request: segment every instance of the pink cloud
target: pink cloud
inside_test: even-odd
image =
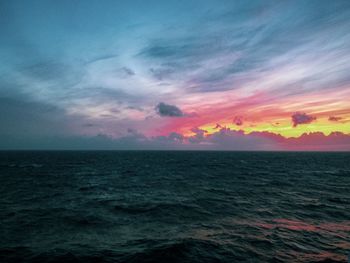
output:
[[[243,124],[243,117],[241,116],[235,116],[233,120],[233,123],[238,126],[244,125]]]
[[[330,116],[328,119],[328,120],[333,122],[337,122],[343,119],[341,118],[343,117]]]

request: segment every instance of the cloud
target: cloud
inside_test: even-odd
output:
[[[200,143],[204,141],[205,137],[205,135],[207,132],[206,130],[200,129],[197,127],[191,129],[192,132],[196,134],[190,137],[189,138],[189,142],[194,143]]]
[[[332,122],[337,122],[342,120],[342,117],[331,116],[327,119]]]
[[[129,142],[135,143],[139,143],[148,140],[146,136],[137,130],[132,128],[128,128],[127,131],[127,135],[124,136],[118,139],[122,142],[131,143]]]
[[[186,88],[201,92],[221,91],[235,89],[245,84],[253,86],[260,86],[271,89],[289,86],[295,86],[291,89],[283,88],[284,93],[296,92],[305,93],[313,89],[318,90],[322,88],[338,86],[349,81],[347,70],[349,66],[349,46],[340,49],[343,43],[349,40],[348,27],[349,6],[343,1],[338,1],[334,3],[321,4],[317,10],[313,9],[313,4],[296,2],[285,2],[274,5],[266,4],[262,5],[256,2],[249,3],[243,2],[237,3],[225,3],[225,11],[215,7],[211,8],[211,12],[191,23],[191,30],[181,31],[174,35],[164,34],[149,40],[139,53],[151,67],[156,68],[161,78],[175,75],[176,79],[187,83]],[[277,77],[273,75],[279,71],[288,77]],[[324,41],[325,35],[333,36],[332,41]],[[164,63],[170,63],[171,67],[157,68]],[[269,76],[276,79],[270,81]],[[206,27],[205,31],[200,29]]]
[[[229,128],[223,128],[218,131],[206,137],[206,141],[211,144],[213,149],[217,149],[217,148],[225,150],[266,150],[264,149],[276,150],[280,149],[277,143],[272,139],[266,136],[262,136],[260,133],[250,134],[245,134],[242,130],[236,131],[238,130],[232,130]]]
[[[179,133],[172,132],[167,135],[160,136],[148,137],[133,128],[128,128],[127,133],[116,138],[100,133],[94,136],[61,134],[33,134],[29,135],[24,133],[21,137],[15,134],[1,133],[0,149],[61,149],[72,150],[76,149],[127,150],[229,150],[302,150],[330,151],[335,150],[350,151],[350,135],[339,132],[334,132],[327,136],[320,132],[306,133],[297,138],[286,138],[280,135],[268,132],[254,132],[246,134],[242,131],[232,130],[228,128],[222,128],[218,131],[212,134],[208,134],[206,130],[195,128],[191,129],[196,135],[186,137]]]
[[[48,149],[50,148],[50,139],[57,138],[62,138],[59,140],[65,140],[64,138],[73,136],[77,134],[77,131],[84,130],[84,132],[93,128],[92,123],[86,121],[90,121],[79,116],[67,115],[64,109],[53,106],[49,104],[31,100],[24,100],[0,97],[0,124],[0,149],[33,149],[45,147]],[[59,144],[52,143],[52,148],[60,148]]]
[[[156,111],[160,116],[165,117],[183,117],[184,115],[184,113],[178,107],[174,105],[171,105],[161,102],[155,107]]]
[[[215,127],[212,129],[219,129],[223,128],[218,122]]]
[[[299,150],[331,151],[350,151],[350,134],[345,134],[341,132],[332,132],[327,136],[321,132],[312,132],[310,133],[305,133],[300,136],[301,137],[284,139],[282,143],[283,148],[287,150]]]
[[[91,123],[86,123],[81,126],[83,127],[88,127],[86,128],[92,127],[96,126],[95,125]]]
[[[238,126],[244,125],[243,124],[243,117],[241,116],[235,116],[233,120],[233,123]]]
[[[117,58],[119,56],[116,54],[104,54],[106,55],[101,55],[93,58],[85,62],[85,64],[90,64],[98,62],[105,60]]]
[[[316,120],[316,117],[309,115],[305,113],[295,112],[292,116],[293,127],[296,127],[301,124],[308,124]]]
[[[161,136],[153,137],[152,140],[157,142],[164,143],[175,143],[182,144],[184,140],[184,136],[182,134],[174,132],[172,132],[167,136]]]
[[[135,75],[135,72],[131,69],[127,67],[122,67],[121,70],[126,76],[131,76]]]
[[[168,137],[170,139],[168,140],[182,142],[184,138],[184,136],[182,134],[174,132],[173,132],[171,133],[170,133]]]
[[[135,110],[141,112],[145,111],[144,110],[144,109],[138,106],[127,106],[126,108],[131,110]]]
[[[164,80],[165,79],[170,77],[175,71],[173,68],[169,67],[162,67],[158,68],[151,68],[150,71],[154,78],[155,78],[160,81]]]

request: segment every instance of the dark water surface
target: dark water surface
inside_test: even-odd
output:
[[[350,153],[264,153],[242,152],[143,152],[0,152],[0,262],[224,262],[346,262],[350,247]]]

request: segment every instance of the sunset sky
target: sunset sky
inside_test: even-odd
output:
[[[302,1],[179,1],[8,1],[0,1],[0,149],[189,149],[228,150],[350,150],[350,1]]]

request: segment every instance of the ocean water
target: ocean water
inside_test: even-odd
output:
[[[131,152],[0,152],[0,262],[204,262],[347,262],[350,249],[350,153],[195,152],[155,152],[149,151]]]

